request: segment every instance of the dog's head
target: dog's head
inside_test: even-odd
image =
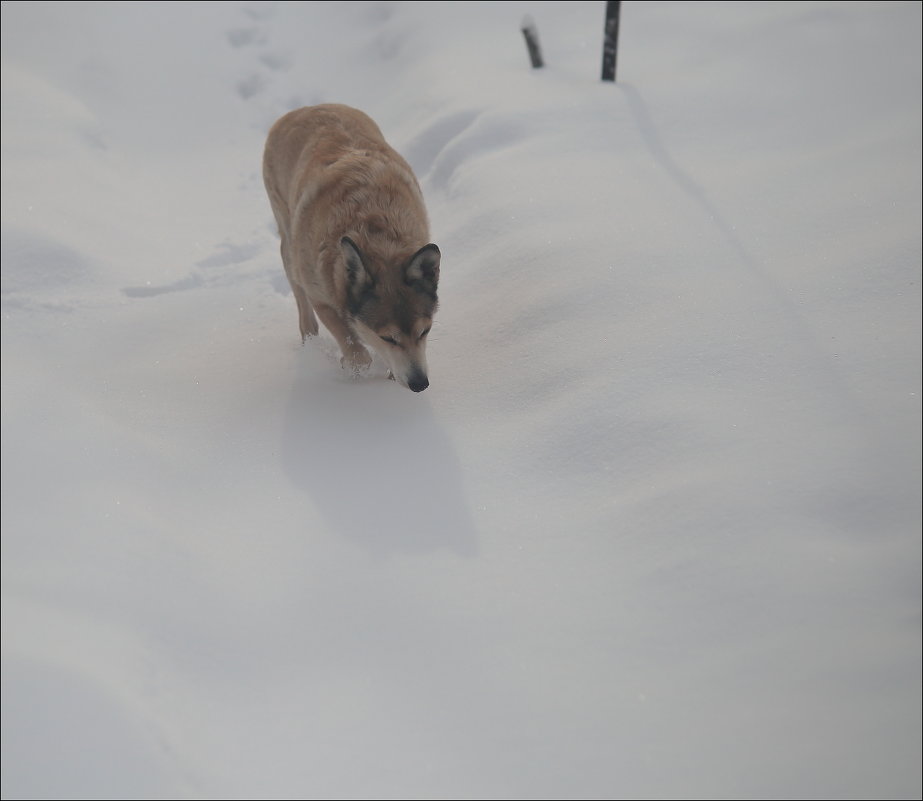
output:
[[[349,237],[342,237],[341,246],[346,266],[348,308],[353,328],[363,341],[386,361],[394,378],[403,385],[416,392],[424,391],[429,385],[425,352],[427,339],[438,303],[437,298],[440,258],[439,248],[434,244],[427,244],[409,258],[393,263],[381,262],[363,253]]]

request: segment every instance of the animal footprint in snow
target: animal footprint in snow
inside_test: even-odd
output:
[[[242,99],[247,100],[263,91],[266,85],[266,79],[258,73],[254,73],[244,79],[238,81],[236,88],[238,94]]]
[[[227,32],[227,38],[229,42],[233,47],[238,48],[253,44],[262,40],[258,27],[249,27],[247,28],[236,28]]]
[[[266,51],[259,56],[260,62],[268,68],[274,71],[286,71],[291,68],[293,60],[291,54],[274,51]]]

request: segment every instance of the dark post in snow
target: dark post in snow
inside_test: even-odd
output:
[[[532,68],[538,68],[543,67],[543,63],[538,38],[537,29],[531,17],[527,15],[522,19],[521,29],[526,41]]]
[[[615,81],[619,23],[620,2],[612,0],[607,0],[606,7],[604,34],[602,77],[603,81]]]

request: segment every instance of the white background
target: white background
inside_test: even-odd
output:
[[[920,798],[920,527],[921,7],[919,3],[623,3],[617,84],[599,82],[604,3],[2,3],[2,283],[3,797],[500,798]],[[429,346],[431,388],[418,396],[385,379],[381,364],[363,381],[344,375],[329,334],[302,347],[259,169],[266,130],[287,109],[319,102],[344,102],[367,110],[419,174],[442,258],[441,307]],[[519,26],[528,11],[538,27],[547,67],[531,71]]]

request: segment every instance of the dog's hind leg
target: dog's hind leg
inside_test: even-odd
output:
[[[293,278],[293,265],[287,245],[287,236],[280,225],[281,244],[280,249],[284,268],[297,303],[300,333],[303,341],[309,336],[317,336],[319,329],[318,322],[311,303],[305,291]]]
[[[295,297],[298,309],[299,317],[299,326],[303,342],[309,336],[316,336],[319,331],[318,321],[311,303],[307,295],[303,289],[296,284],[292,283],[293,293]]]

